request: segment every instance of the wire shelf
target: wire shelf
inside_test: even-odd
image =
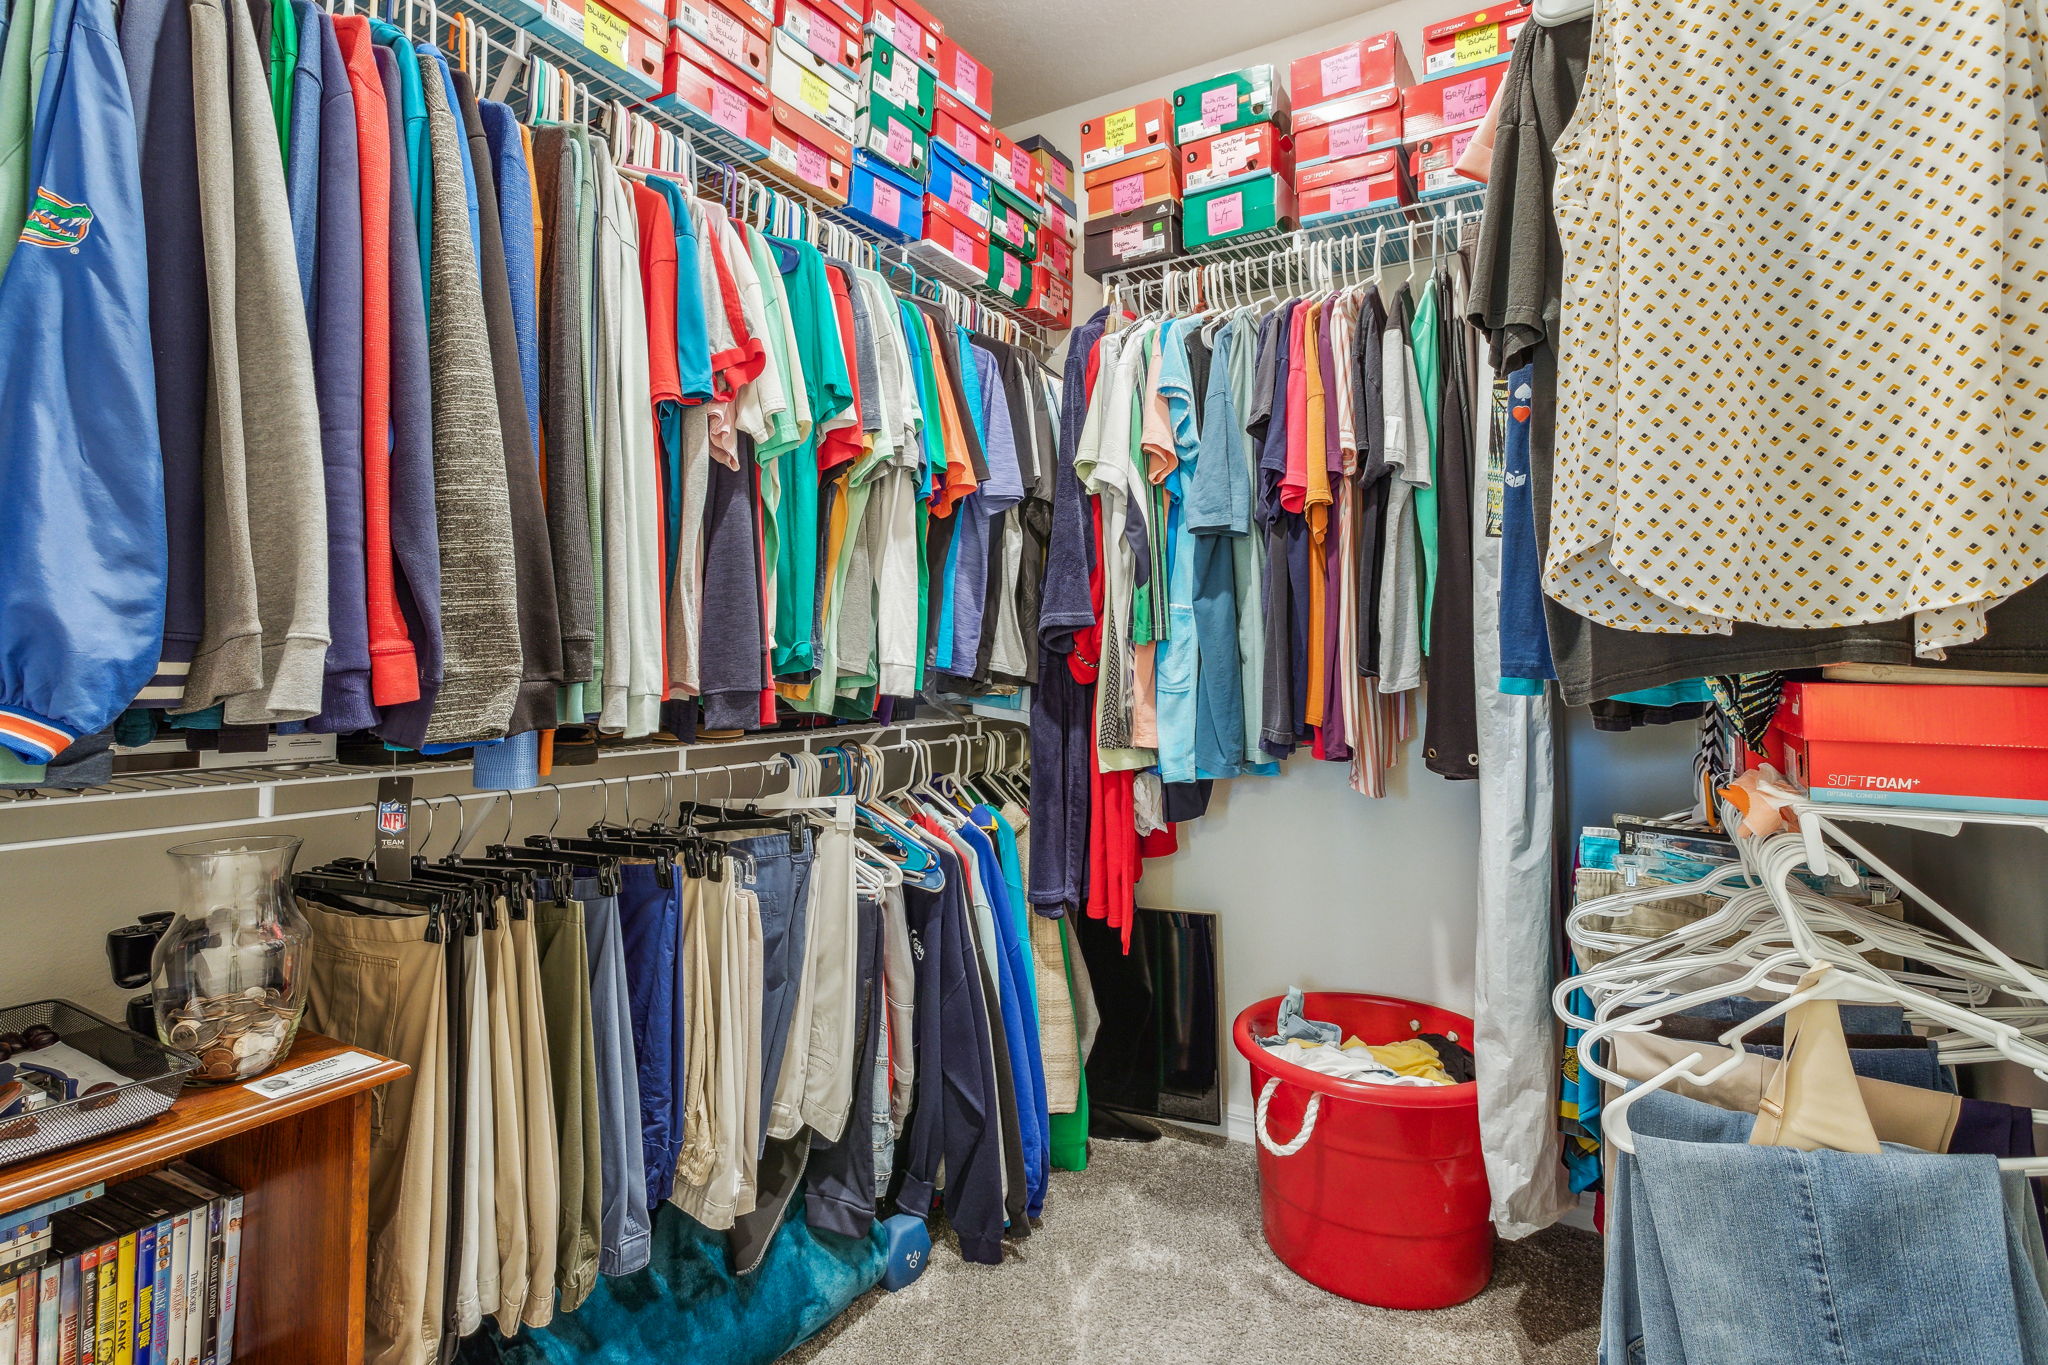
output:
[[[702,127],[650,101],[644,92],[620,82],[614,69],[586,51],[521,26],[517,19],[528,8],[518,0],[474,0],[474,6],[459,13],[484,31],[495,78],[488,93],[531,114],[525,77],[526,59],[533,55],[571,73],[591,100],[590,115],[602,104],[620,105],[684,141],[695,159],[697,189],[710,197],[728,200],[734,185],[757,184],[801,206],[807,214],[852,236],[872,250],[870,264],[900,289],[944,305],[960,321],[978,326],[975,310],[1002,320],[1043,357],[1064,333],[1033,320],[994,292],[968,288],[922,273],[908,258],[904,247],[846,212],[762,171],[760,148],[721,129]]]
[[[1173,281],[1223,282],[1251,294],[1271,291],[1302,275],[1309,259],[1320,252],[1353,260],[1359,270],[1406,261],[1419,249],[1415,235],[1426,232],[1440,239],[1445,225],[1459,226],[1472,220],[1484,203],[1486,187],[1476,183],[1468,189],[1412,203],[1391,205],[1283,233],[1274,233],[1191,252],[1162,261],[1105,273],[1099,280],[1104,293],[1142,299]],[[1433,238],[1425,235],[1420,241],[1426,246]],[[1370,254],[1358,253],[1361,244]]]

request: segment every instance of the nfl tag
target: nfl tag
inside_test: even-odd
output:
[[[386,776],[379,781],[376,805],[375,866],[378,879],[395,882],[411,881],[409,828],[412,781],[411,776]]]

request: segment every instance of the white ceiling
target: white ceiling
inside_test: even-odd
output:
[[[996,123],[1007,126],[1193,66],[1219,59],[1350,17],[1385,0],[925,0],[926,6],[965,47],[995,71]]]

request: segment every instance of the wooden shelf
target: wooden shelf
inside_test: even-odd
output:
[[[110,1183],[186,1159],[244,1190],[243,1237],[235,1350],[237,1365],[360,1365],[366,1281],[371,1091],[409,1073],[406,1065],[380,1058],[377,1065],[303,1092],[268,1099],[237,1084],[189,1088],[166,1113],[142,1126],[0,1169],[0,1215],[96,1182]],[[358,1049],[302,1029],[283,1068],[295,1068]]]

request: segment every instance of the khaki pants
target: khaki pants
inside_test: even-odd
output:
[[[688,1027],[684,1149],[671,1201],[707,1227],[724,1230],[754,1206],[756,1158],[760,1136],[762,955],[758,905],[730,872],[722,881],[691,880],[685,886],[683,950],[688,961],[688,987],[685,1004]]]
[[[481,942],[485,970],[493,1105],[490,1113],[494,1142],[495,1176],[491,1192],[498,1291],[491,1309],[506,1336],[517,1332],[526,1303],[530,1268],[526,1150],[528,1113],[523,1043],[518,1022],[520,982],[512,933],[510,903],[501,896],[494,907],[495,926],[484,929]]]
[[[546,1326],[553,1318],[562,1206],[562,1167],[537,945],[532,915],[535,907],[529,902],[523,918],[513,919],[508,927],[514,992],[512,1016],[519,1043],[525,1173],[526,1261],[524,1304],[514,1303],[509,1283],[499,1318],[501,1327],[510,1328],[507,1317],[516,1312],[527,1326]]]
[[[589,980],[582,908],[578,902],[565,898],[536,902],[532,923],[538,955],[540,988],[559,1150],[560,1194],[556,1280],[561,1291],[560,1308],[568,1312],[581,1305],[594,1287],[597,1272],[602,1198],[596,1062],[590,1019]]]
[[[364,1359],[367,1365],[427,1365],[437,1354],[447,1291],[445,1258],[450,1228],[448,1168],[451,1118],[448,994],[444,946],[426,940],[427,917],[407,907],[365,898],[358,902],[370,915],[355,915],[302,899],[299,906],[313,928],[307,1024],[321,1033],[409,1065],[411,1073],[372,1092],[367,1313]]]

